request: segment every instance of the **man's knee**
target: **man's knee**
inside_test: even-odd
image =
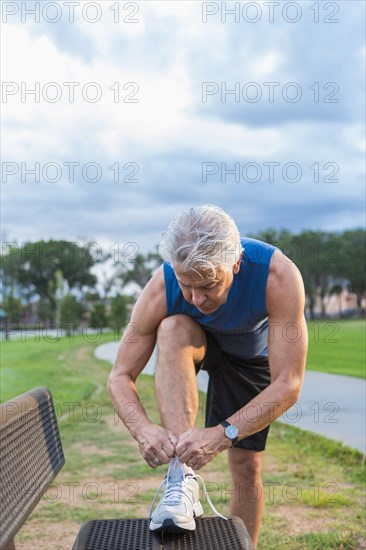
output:
[[[192,319],[186,315],[180,314],[167,317],[160,322],[157,332],[157,344],[160,348],[167,344],[170,346],[174,345],[175,346],[181,347],[189,345],[199,346],[205,344],[204,336],[202,328]]]
[[[240,479],[248,481],[252,480],[256,480],[261,477],[262,465],[262,453],[260,452],[237,448],[229,449],[229,462],[233,478]]]

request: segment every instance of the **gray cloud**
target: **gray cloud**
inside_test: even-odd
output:
[[[359,126],[364,107],[362,99],[364,87],[361,74],[363,34],[362,25],[363,3],[353,1],[341,6],[340,23],[335,25],[313,24],[308,17],[297,24],[277,23],[239,24],[201,23],[200,5],[192,8],[194,16],[173,15],[162,12],[158,15],[148,3],[143,3],[144,32],[134,35],[101,22],[94,31],[76,24],[44,24],[26,26],[32,39],[46,35],[60,52],[82,61],[85,79],[96,60],[112,65],[124,83],[128,70],[155,77],[154,88],[147,85],[139,105],[129,107],[137,123],[126,125],[120,104],[108,112],[96,103],[84,111],[77,106],[64,117],[60,116],[63,107],[55,104],[52,112],[40,110],[40,116],[30,121],[26,116],[4,121],[4,133],[10,137],[4,147],[5,161],[26,162],[97,162],[104,169],[100,182],[91,183],[78,176],[72,184],[65,176],[57,183],[11,180],[3,185],[3,225],[9,237],[21,240],[45,238],[94,239],[101,243],[136,242],[141,250],[151,250],[159,240],[161,233],[174,215],[193,204],[216,203],[233,215],[244,235],[269,227],[286,227],[294,231],[308,228],[334,230],[360,226],[364,223],[361,142],[363,129]],[[273,103],[221,102],[218,94],[204,105],[201,99],[202,81],[226,82],[228,86],[236,82],[297,82],[308,95],[303,102],[293,103],[277,100]],[[176,127],[169,128],[169,119],[176,111],[163,104],[140,116],[139,109],[152,93],[163,94],[167,76],[176,66],[184,76],[180,82],[186,83],[188,99],[182,108],[179,103]],[[220,172],[202,182],[202,165],[204,161],[218,164],[257,163],[263,170],[258,183],[230,177],[223,183]],[[271,183],[263,167],[266,162],[279,162],[282,168],[288,162],[298,162],[303,173],[299,182],[289,182],[280,175]],[[309,84],[336,81],[339,85],[339,103],[313,103]],[[114,182],[110,166],[117,161],[138,163],[137,183]],[[340,168],[337,183],[324,181],[332,169],[323,170],[326,163],[337,163]],[[317,184],[310,167],[318,162],[322,180]],[[272,138],[264,134],[267,129],[274,135],[271,149],[266,145]],[[176,100],[168,95],[167,102]]]

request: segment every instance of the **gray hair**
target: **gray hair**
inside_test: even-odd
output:
[[[239,231],[233,219],[219,207],[208,204],[194,207],[184,211],[175,217],[162,236],[159,248],[159,252],[162,258],[174,267],[177,267],[183,271],[193,270],[199,272],[203,270],[211,272],[214,276],[218,268],[230,270],[240,257],[243,250],[240,239]]]

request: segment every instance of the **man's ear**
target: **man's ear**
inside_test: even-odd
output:
[[[234,264],[233,269],[233,273],[235,276],[238,272],[239,274],[240,269],[242,254],[242,252],[239,258],[235,264]]]

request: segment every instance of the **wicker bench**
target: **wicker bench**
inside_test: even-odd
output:
[[[23,394],[5,403],[0,406],[0,487],[1,491],[0,514],[1,521],[0,534],[0,550],[14,550],[14,537],[26,520],[62,467],[65,461],[51,394],[47,388],[39,387]],[[231,517],[226,521],[220,518],[201,518],[197,520],[197,529],[193,532],[171,535],[154,533],[149,530],[147,519],[92,520],[81,526],[72,550],[153,550],[171,549],[244,550],[253,548],[250,538],[242,521],[235,517]]]

